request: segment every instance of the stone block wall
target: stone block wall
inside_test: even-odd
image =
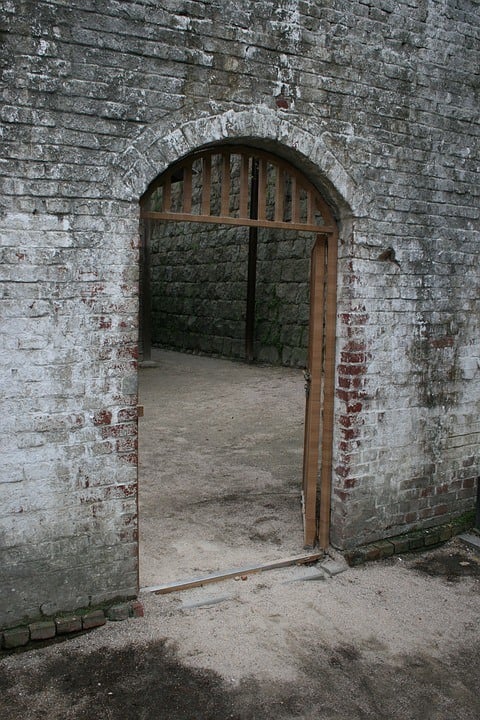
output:
[[[242,359],[245,355],[245,325],[247,292],[248,228],[188,223],[163,223],[155,225],[152,240],[152,289],[153,345]],[[312,234],[260,229],[258,233],[256,302],[254,341],[254,353],[256,361],[293,366],[305,366],[308,341],[310,254],[314,239]]]
[[[473,506],[479,467],[480,330],[478,252],[479,230],[478,113],[480,8],[475,0],[239,0],[235,2],[158,0],[5,0],[1,5],[0,303],[1,415],[0,626],[6,627],[137,593],[136,444],[136,373],[138,289],[138,202],[152,180],[176,160],[205,144],[240,141],[256,144],[289,160],[313,181],[333,208],[340,224],[340,241],[332,526],[332,542],[346,548],[445,521]]]

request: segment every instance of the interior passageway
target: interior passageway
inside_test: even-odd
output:
[[[157,366],[140,369],[139,395],[146,412],[140,422],[139,506],[140,528],[140,583],[142,587],[169,582],[201,574],[303,553],[301,490],[305,396],[302,370],[296,369],[254,365],[163,350],[153,350],[152,357]]]

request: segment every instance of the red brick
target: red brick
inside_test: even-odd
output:
[[[61,618],[57,618],[55,621],[57,634],[60,635],[71,633],[78,632],[82,630],[82,618],[78,616],[70,616],[72,617]]]
[[[44,621],[33,623],[29,625],[30,633],[30,640],[43,640],[50,639],[54,637],[56,633],[56,626],[54,621]]]
[[[102,626],[106,623],[106,619],[103,610],[98,610],[85,614],[82,618],[82,626],[84,630]]]
[[[94,415],[93,420],[95,425],[110,425],[112,418],[112,413],[108,410],[104,409],[104,410],[97,411]]]
[[[138,600],[134,600],[131,604],[132,611],[133,617],[140,618],[140,617],[144,617],[144,608],[142,603]]]

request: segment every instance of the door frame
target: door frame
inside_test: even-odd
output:
[[[305,372],[306,388],[302,493],[302,508],[304,527],[304,548],[313,548],[317,543],[322,550],[329,547],[334,419],[334,400],[338,227],[332,211],[316,187],[295,167],[275,155],[244,145],[218,145],[192,153],[173,164],[153,181],[140,201],[141,234],[140,285],[142,342],[144,350],[149,352],[151,327],[150,262],[151,227],[153,222],[191,222],[313,232],[316,238],[311,254],[308,365]],[[213,214],[211,205],[212,162],[213,156],[220,156],[220,169],[222,180],[219,212]],[[240,157],[239,208],[233,213],[230,209],[231,175],[231,158],[234,154]],[[193,164],[202,169],[200,213],[192,212]],[[249,168],[254,160],[258,164],[255,213],[250,213],[249,203],[252,197]],[[268,167],[274,167],[276,182],[273,212],[268,212]],[[291,196],[289,216],[285,216],[286,199],[284,195],[285,178],[290,178]],[[172,185],[182,183],[180,203],[172,205]],[[161,209],[151,209],[152,198],[158,198],[161,190]],[[316,220],[317,212],[321,217],[321,223]],[[301,211],[302,201],[306,211]]]

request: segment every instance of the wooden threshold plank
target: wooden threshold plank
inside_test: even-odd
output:
[[[172,592],[179,591],[239,576],[259,573],[268,570],[286,567],[293,565],[299,565],[316,562],[324,557],[324,552],[305,555],[297,556],[261,564],[246,566],[196,577],[156,586],[142,587],[141,592],[150,592],[156,594],[166,594]]]

